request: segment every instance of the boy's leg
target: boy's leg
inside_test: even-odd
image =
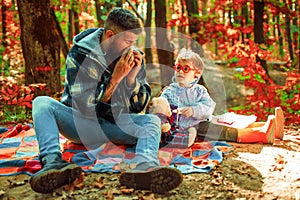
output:
[[[207,121],[199,123],[199,125],[197,131],[197,140],[216,141],[237,141],[238,131],[236,128],[233,128],[219,125],[211,123]]]
[[[197,131],[195,127],[192,127],[188,129],[188,135],[189,133],[188,140],[188,147],[192,146],[194,143],[197,135]]]
[[[248,128],[252,128],[261,127],[265,125],[265,122],[253,122],[255,123],[251,123],[251,124],[246,127]]]
[[[274,140],[275,119],[275,117],[274,115],[270,115],[267,121],[263,127],[251,128],[238,129],[238,135],[237,142],[244,143],[260,143],[273,144]]]

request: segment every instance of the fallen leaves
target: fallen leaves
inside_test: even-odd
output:
[[[80,177],[75,180],[75,181],[68,185],[66,185],[64,186],[64,190],[73,192],[75,189],[83,189],[84,187],[83,181],[84,177],[84,173],[82,173]]]
[[[130,194],[134,192],[134,189],[132,188],[126,189],[128,188],[121,188],[121,190],[120,191],[124,194]]]
[[[93,184],[93,187],[96,188],[100,189],[100,190],[106,187],[105,186],[105,185],[103,181],[103,178],[102,177],[97,179],[96,180]]]
[[[13,181],[9,179],[8,180],[10,189],[11,188],[24,185],[27,183],[27,180],[21,181],[17,181],[15,180]]]
[[[279,171],[283,170],[287,162],[285,159],[285,157],[279,154],[278,153],[277,157],[273,158],[275,159],[275,163],[270,170],[271,171]]]

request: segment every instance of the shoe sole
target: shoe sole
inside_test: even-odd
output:
[[[177,187],[182,183],[183,177],[181,173],[178,169],[173,168],[169,168],[163,167],[165,168],[158,168],[151,170],[153,171],[145,172],[140,172],[132,171],[124,172],[120,175],[119,180],[120,184],[128,187],[129,188],[139,189],[144,190],[149,190],[155,193],[164,193],[173,189]]]
[[[284,125],[284,116],[283,111],[280,107],[276,107],[275,110],[275,138],[282,140],[283,139]]]
[[[52,192],[56,189],[61,187],[61,186],[69,184],[73,182],[77,178],[79,178],[82,172],[82,168],[74,164],[71,164],[59,170],[53,169],[49,170],[44,173],[37,176],[30,180],[31,187],[35,192],[42,193],[48,193]]]

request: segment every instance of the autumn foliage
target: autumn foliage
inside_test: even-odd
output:
[[[264,23],[264,34],[265,42],[261,44],[254,43],[254,33],[253,14],[254,10],[253,1],[239,0],[230,1],[222,0],[217,0],[212,6],[209,12],[204,16],[192,16],[192,23],[197,24],[197,31],[191,36],[205,47],[211,46],[212,43],[216,43],[218,48],[213,51],[218,52],[216,58],[221,59],[226,62],[228,67],[242,68],[242,73],[236,73],[236,78],[244,81],[244,85],[251,91],[246,97],[246,104],[231,108],[228,110],[241,114],[255,114],[259,120],[266,120],[269,114],[274,114],[275,107],[281,106],[284,111],[286,119],[286,124],[300,124],[300,98],[299,94],[300,84],[300,75],[296,68],[299,64],[299,57],[296,62],[291,61],[287,53],[279,59],[285,63],[282,67],[288,70],[282,74],[286,77],[285,85],[277,85],[268,74],[267,69],[263,68],[262,63],[257,60],[257,56],[262,60],[270,61],[278,59],[272,53],[275,49],[274,45],[278,45],[275,38],[269,33],[273,29],[272,24]],[[282,4],[277,1],[268,0],[270,1],[264,1],[268,9],[263,18],[266,18],[270,15],[275,15],[280,13],[292,17],[296,17],[296,12],[290,9],[291,4]],[[180,16],[176,19],[169,20],[169,27],[179,26],[189,26],[186,19]],[[299,30],[292,32],[294,40],[292,42],[297,55],[299,55]],[[239,11],[247,5],[250,10],[250,22],[246,22],[246,17]],[[228,19],[223,16],[231,16],[233,12],[239,13],[232,19]]]
[[[291,44],[294,50],[294,59],[292,60],[288,50],[287,45],[281,46],[280,41],[286,42],[287,31],[285,22],[288,16],[291,20],[297,19],[299,13],[295,8],[297,1],[293,0],[287,0],[285,4],[277,0],[264,0],[265,6],[263,20],[264,42],[259,44],[255,42],[254,33],[254,1],[240,0],[233,0],[197,1],[202,3],[199,9],[201,14],[188,16],[185,1],[167,1],[167,9],[169,13],[167,27],[179,31],[186,30],[192,24],[197,30],[190,34],[192,38],[200,44],[212,55],[211,59],[225,61],[228,67],[242,69],[242,72],[237,72],[235,77],[243,81],[250,92],[245,98],[246,103],[237,107],[229,108],[229,110],[241,114],[256,114],[259,120],[265,120],[269,114],[273,114],[275,106],[282,106],[286,119],[286,124],[300,124],[300,98],[299,94],[300,82],[300,77],[298,69],[300,52],[299,41],[299,23],[292,26],[291,33],[292,39]],[[0,49],[1,81],[0,99],[2,103],[0,108],[12,106],[18,106],[22,108],[31,108],[31,103],[36,89],[43,89],[44,85],[27,85],[13,82],[8,77],[16,71],[21,74],[24,63],[20,41],[20,28],[16,5],[10,0],[4,0],[2,4],[6,6],[6,17],[4,26],[7,33],[1,33],[3,44]],[[80,30],[97,25],[94,6],[91,1],[81,0],[73,4],[66,0],[62,1],[53,0],[52,2],[57,18],[66,37],[69,31],[67,17],[70,9],[74,10],[79,14]],[[280,68],[287,81],[282,85],[277,85],[267,72],[272,67],[267,64],[267,70],[257,58],[267,61],[280,61]],[[39,66],[37,71],[51,71],[51,66]],[[280,20],[270,23],[272,16],[275,20],[277,16],[281,16]],[[138,7],[138,1],[130,1]],[[148,1],[139,1],[141,5]],[[204,9],[204,2],[208,3]],[[72,45],[70,40],[68,45]]]

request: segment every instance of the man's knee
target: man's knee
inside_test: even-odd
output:
[[[32,110],[33,114],[38,113],[36,112],[46,111],[51,108],[52,108],[51,103],[52,105],[53,101],[57,101],[47,96],[39,96],[37,97],[33,100],[32,106]]]
[[[149,114],[150,118],[152,123],[159,125],[161,124],[161,120],[157,115]]]

